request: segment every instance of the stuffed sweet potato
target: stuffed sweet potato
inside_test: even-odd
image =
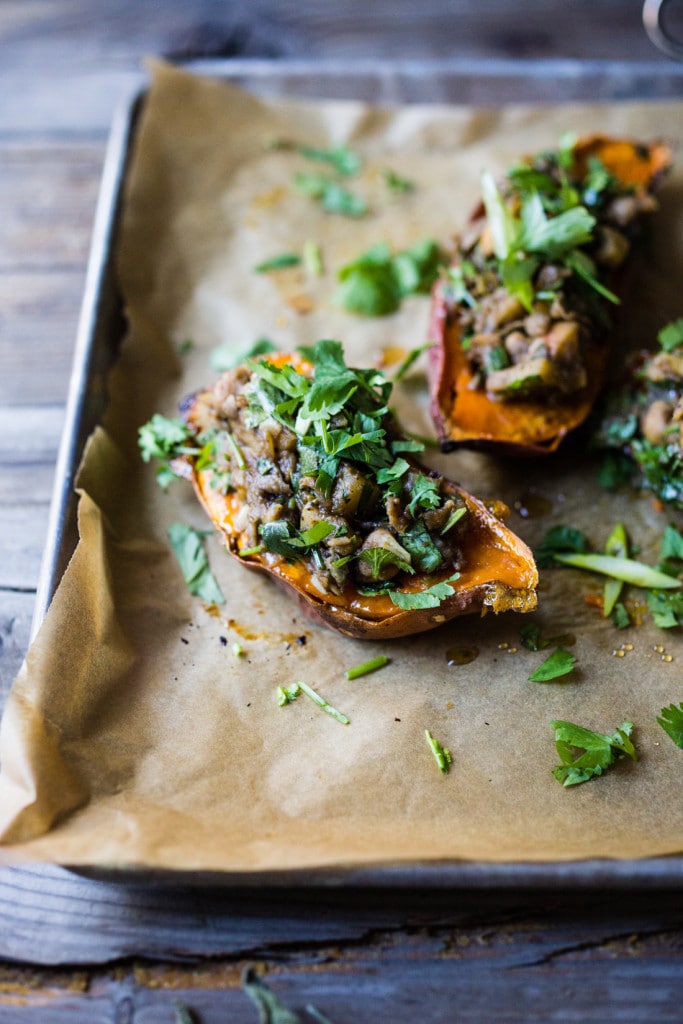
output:
[[[586,419],[602,387],[609,355],[612,311],[619,302],[625,268],[645,222],[657,207],[654,192],[672,159],[665,144],[644,145],[592,135],[512,168],[500,186],[487,174],[483,179],[483,200],[456,242],[453,263],[434,288],[429,334],[432,413],[443,450],[462,445],[529,455],[551,452]]]
[[[599,416],[592,443],[594,447],[609,451],[602,472],[603,481],[609,488],[626,483],[652,492],[657,499],[674,508],[683,509],[683,318],[664,327],[658,334],[659,348],[656,352],[642,352],[635,356],[620,382],[609,393]]]
[[[501,522],[502,504],[492,509],[454,483],[420,466],[414,458],[423,445],[401,434],[386,406],[391,386],[379,371],[347,368],[339,342],[323,341],[294,357],[283,354],[250,361],[223,375],[213,388],[189,396],[182,405],[186,434],[179,437],[178,455],[168,452],[174,473],[190,478],[199,499],[232,554],[247,568],[265,573],[288,590],[311,617],[340,632],[359,638],[394,638],[427,630],[464,613],[532,609],[536,606],[537,571],[529,548]]]

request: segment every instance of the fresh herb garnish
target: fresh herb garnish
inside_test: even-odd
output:
[[[382,316],[397,310],[403,298],[413,294],[427,293],[438,276],[443,257],[437,243],[430,239],[425,239],[395,254],[386,243],[379,243],[340,269],[338,276],[341,283],[336,296],[337,303],[349,311],[367,316]]]
[[[683,317],[668,324],[659,331],[657,337],[661,348],[668,353],[683,345]]]
[[[387,591],[392,603],[405,610],[410,610],[437,607],[445,600],[456,592],[450,584],[459,578],[460,573],[455,573],[446,580],[435,584],[421,591],[409,592],[402,592],[393,590]]]
[[[197,454],[199,450],[193,434],[182,420],[175,418],[169,418],[159,414],[154,414],[150,420],[138,429],[138,441],[142,459],[147,463],[152,459],[166,460],[181,454]]]
[[[328,163],[340,176],[349,177],[356,175],[362,169],[362,162],[359,155],[344,145],[333,146],[328,148],[316,147],[308,145],[299,145],[296,150],[300,155],[310,160]]]
[[[576,657],[572,654],[559,646],[529,677],[529,680],[535,682],[548,682],[556,678],[566,675],[572,671],[576,662]]]
[[[301,691],[301,687],[298,683],[294,683],[288,686],[278,686],[276,691],[278,706],[283,707],[295,700],[299,695]]]
[[[574,642],[574,638],[568,634],[545,638],[541,636],[540,628],[536,623],[528,622],[521,626],[519,631],[521,643],[529,650],[535,652],[546,649],[551,646],[556,645],[569,644]]]
[[[657,722],[672,740],[679,748],[683,749],[683,701],[677,706],[673,703],[667,707],[662,708],[660,713],[661,717],[657,717]]]
[[[297,266],[301,263],[301,256],[293,252],[286,252],[267,259],[254,266],[254,272],[259,273],[268,273],[282,269]]]
[[[350,719],[331,705],[305,682],[300,681],[288,688],[278,688],[278,700],[280,700],[280,690],[282,689],[285,695],[289,695],[293,692],[293,696],[289,696],[290,701],[296,697],[299,691],[305,694],[326,713],[342,724],[346,725],[350,724]],[[294,692],[294,687],[298,687],[298,691]]]
[[[385,183],[390,190],[399,193],[406,193],[414,191],[416,185],[413,181],[401,176],[389,168],[382,171],[382,176]]]
[[[610,618],[612,622],[617,629],[623,629],[628,628],[631,624],[631,620],[628,611],[623,603],[617,602],[614,606],[610,614]]]
[[[386,656],[380,655],[363,663],[346,670],[345,677],[349,680],[353,680],[378,670],[390,663],[390,659]]]
[[[555,565],[554,558],[556,554],[569,552],[578,553],[587,552],[589,548],[588,538],[582,531],[576,528],[558,525],[547,531],[541,543],[535,551],[534,556],[539,568],[551,568]]]
[[[444,774],[448,773],[452,764],[452,756],[450,750],[442,746],[439,741],[434,738],[429,730],[425,729],[425,735],[428,745],[441,772]]]
[[[208,603],[219,604],[224,603],[224,597],[210,570],[208,560],[201,541],[204,534],[184,524],[174,523],[168,529],[169,540],[190,593],[199,597]]]
[[[321,174],[297,173],[294,178],[295,188],[302,194],[320,201],[322,208],[327,212],[355,218],[364,216],[368,209],[366,201],[361,197],[356,195],[333,179]]]
[[[552,771],[555,778],[566,787],[582,783],[600,775],[615,762],[625,756],[637,761],[636,750],[630,738],[633,728],[633,723],[626,721],[611,735],[604,735],[565,721],[552,721],[551,726],[555,731],[555,744],[562,763]]]

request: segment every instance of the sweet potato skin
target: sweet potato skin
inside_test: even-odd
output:
[[[442,450],[447,451],[462,446],[498,452],[515,456],[545,455],[556,451],[566,437],[586,420],[603,386],[610,354],[609,338],[588,346],[585,356],[588,384],[575,394],[555,400],[529,398],[503,402],[477,387],[461,342],[461,328],[455,316],[450,315],[443,281],[434,286],[428,332],[428,338],[432,343],[429,353],[429,370],[432,416]],[[574,150],[575,166],[581,171],[592,157],[598,157],[604,165],[622,184],[649,191],[655,189],[671,164],[671,151],[666,144],[657,142],[645,147],[626,140],[612,139],[602,135],[591,135],[578,140]],[[471,216],[473,220],[482,214],[484,208],[480,204]],[[619,281],[613,287],[619,292]]]

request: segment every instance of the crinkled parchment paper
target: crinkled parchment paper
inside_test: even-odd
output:
[[[402,247],[426,236],[443,239],[460,226],[476,197],[481,169],[502,171],[521,154],[555,144],[562,131],[599,131],[683,142],[683,104],[504,108],[490,111],[424,106],[384,111],[353,103],[264,101],[227,86],[156,65],[132,164],[117,258],[131,328],[111,383],[111,408],[88,446],[79,479],[81,541],[10,697],[2,728],[0,810],[4,858],[48,858],[62,863],[235,871],[443,859],[556,861],[592,857],[630,858],[683,851],[682,754],[655,722],[662,706],[681,699],[683,656],[678,631],[656,631],[631,594],[630,609],[642,623],[620,633],[584,598],[601,593],[601,582],[569,569],[543,572],[537,621],[545,635],[573,633],[577,667],[570,677],[547,685],[527,681],[546,653],[531,653],[519,643],[520,615],[461,619],[421,637],[374,645],[352,641],[310,624],[283,592],[233,562],[213,537],[208,542],[211,564],[227,600],[217,611],[188,594],[165,537],[172,521],[207,526],[188,485],[178,481],[164,494],[136,453],[136,429],[157,410],[172,416],[181,396],[214,379],[209,354],[220,343],[242,350],[264,334],[284,348],[330,336],[343,341],[351,364],[375,364],[388,346],[410,348],[425,341],[428,300],[413,298],[395,315],[367,321],[344,312],[333,304],[337,268],[378,240]],[[649,499],[607,495],[596,487],[594,462],[570,449],[551,462],[504,464],[471,452],[431,456],[431,462],[481,497],[503,497],[513,508],[509,524],[532,544],[556,522],[582,526],[599,548],[615,521],[624,520],[644,559],[656,560],[660,535],[671,514],[656,511]],[[621,322],[623,344],[652,344],[657,327],[683,312],[683,173],[679,167],[666,184],[656,235]],[[346,142],[363,156],[364,169],[349,185],[367,197],[372,213],[357,221],[327,214],[291,186],[297,170],[321,170],[295,151],[264,146],[269,137],[322,146]],[[565,791],[550,773],[557,760],[550,721],[561,718],[607,733],[631,719],[640,761],[620,763],[598,780]],[[326,272],[317,278],[298,267],[270,275],[253,273],[256,263],[287,250],[300,251],[306,239],[321,244]],[[396,403],[409,428],[430,434],[421,363],[415,376],[396,388]],[[352,720],[344,727],[304,698],[278,708],[276,685],[306,680]],[[391,657],[388,668],[350,683],[343,670],[380,653]],[[453,753],[451,774],[440,774],[423,737],[426,728]],[[393,194],[383,181],[386,167],[417,183],[413,193]],[[480,655],[466,666],[448,666],[450,649],[476,645]],[[520,515],[531,493],[536,517]],[[634,646],[619,658],[611,652],[625,643]],[[657,643],[674,657],[663,663]]]

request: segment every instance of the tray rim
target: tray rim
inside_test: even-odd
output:
[[[61,866],[86,878],[112,882],[144,881],[156,885],[216,885],[247,889],[251,887],[413,888],[558,890],[567,887],[588,891],[602,888],[683,889],[683,854],[634,859],[601,858],[563,861],[417,861],[249,872],[154,869],[129,865],[114,868],[66,863]],[[54,482],[45,547],[39,577],[31,633],[31,642],[38,630],[74,549],[66,532],[76,527],[77,495],[74,489],[77,467],[92,427],[87,401],[95,347],[102,325],[105,289],[113,286],[119,314],[123,305],[115,280],[115,238],[138,116],[147,92],[147,75],[138,74],[118,104],[111,123],[100,182]],[[232,60],[199,59],[175,64],[191,72],[232,81],[251,76],[261,82],[291,76],[350,79],[360,74],[379,79],[389,74],[395,89],[396,77],[441,74],[468,76],[486,74],[493,79],[509,76],[540,78],[552,74],[571,81],[593,75],[631,75],[680,82],[683,100],[683,66],[659,60],[633,61],[495,59],[487,61],[485,69],[477,59],[409,60],[273,60],[244,58]],[[672,95],[644,99],[674,99]]]

